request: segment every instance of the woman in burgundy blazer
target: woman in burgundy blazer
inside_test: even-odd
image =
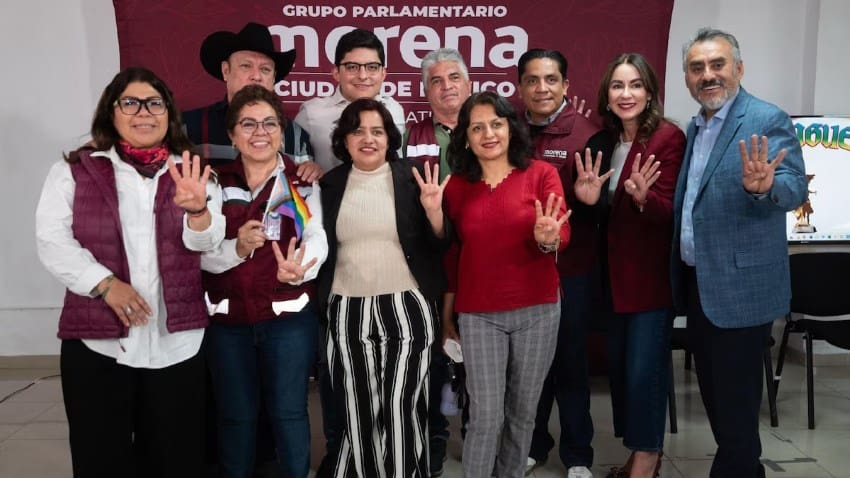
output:
[[[674,189],[684,151],[685,137],[680,129],[663,118],[656,75],[644,57],[638,54],[622,54],[609,64],[599,88],[598,103],[606,128],[589,140],[585,158],[576,157],[578,175],[575,186],[577,198],[588,205],[596,204],[601,214],[601,259],[609,316],[609,363],[615,435],[623,438],[624,445],[633,452],[625,467],[614,469],[609,476],[657,476],[664,436],[668,375],[669,348],[673,314],[669,267],[672,234]],[[590,149],[601,151],[595,159],[590,157]]]

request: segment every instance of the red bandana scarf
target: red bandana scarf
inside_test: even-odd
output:
[[[152,178],[161,168],[166,161],[169,155],[169,151],[165,143],[153,148],[145,149],[136,148],[132,146],[124,140],[120,140],[117,148],[120,158],[132,166],[142,175],[148,178]]]

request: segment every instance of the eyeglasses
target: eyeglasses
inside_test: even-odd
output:
[[[281,125],[280,121],[274,118],[267,118],[261,121],[250,118],[244,118],[237,123],[242,133],[249,135],[254,134],[260,126],[268,134],[273,134],[279,130]]]
[[[160,97],[152,97],[143,99],[135,97],[128,97],[119,98],[115,103],[123,114],[128,115],[137,115],[141,110],[143,105],[149,113],[153,115],[162,115],[166,113],[167,109],[166,103],[164,99]]]
[[[370,74],[374,74],[380,72],[383,67],[383,65],[379,62],[360,63],[354,62],[344,62],[340,64],[338,68],[343,69],[346,73],[351,74],[358,74],[362,67],[366,72]]]

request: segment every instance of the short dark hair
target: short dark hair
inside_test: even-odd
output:
[[[519,60],[517,65],[518,75],[518,81],[521,82],[527,63],[532,60],[537,59],[550,59],[558,63],[558,68],[563,80],[567,80],[567,73],[568,63],[566,57],[557,50],[535,48],[529,50],[522,55]]]
[[[597,111],[601,114],[605,128],[613,134],[619,135],[623,130],[622,121],[608,107],[608,90],[615,69],[621,65],[625,64],[633,66],[637,70],[647,94],[650,98],[648,107],[638,115],[638,130],[636,140],[643,142],[647,141],[663,118],[663,106],[660,100],[659,85],[656,73],[645,57],[638,53],[625,53],[620,55],[608,64],[599,86],[597,98]]]
[[[367,111],[376,111],[381,117],[388,141],[386,156],[386,162],[398,160],[398,151],[402,143],[401,134],[396,126],[390,113],[382,103],[376,100],[368,98],[363,98],[354,101],[347,106],[341,114],[336,127],[332,134],[332,151],[337,158],[345,163],[351,163],[352,159],[345,142],[346,136],[360,127],[360,113]]]
[[[338,67],[347,53],[357,48],[363,48],[375,50],[382,65],[386,65],[385,53],[383,45],[380,40],[373,32],[362,29],[355,29],[341,36],[336,47],[334,65]]]
[[[488,105],[492,106],[497,116],[508,121],[510,137],[508,151],[508,160],[510,164],[519,169],[526,169],[530,164],[531,143],[525,121],[521,121],[515,110],[506,99],[492,91],[485,91],[471,95],[464,103],[459,113],[457,127],[453,130],[447,154],[453,172],[464,176],[471,182],[479,181],[482,176],[481,167],[472,149],[468,147],[468,136],[467,131],[470,125],[470,117],[472,109],[479,105]]]
[[[121,138],[114,124],[115,104],[130,83],[146,83],[156,90],[165,102],[168,115],[168,126],[164,140],[166,145],[171,153],[178,154],[185,150],[190,150],[192,146],[183,129],[182,116],[174,101],[172,92],[163,81],[149,69],[141,67],[129,67],[116,74],[103,91],[95,110],[90,133],[92,137],[91,143],[67,155],[65,159],[70,162],[75,162],[79,160],[79,152],[83,150],[107,150],[117,145]]]
[[[277,95],[273,92],[258,84],[252,84],[244,87],[235,94],[229,104],[225,119],[225,124],[228,131],[232,133],[237,124],[241,110],[247,105],[253,105],[261,102],[265,102],[273,109],[278,120],[281,124],[281,132],[285,125],[285,118],[280,105],[280,101]]]

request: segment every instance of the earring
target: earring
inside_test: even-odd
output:
[[[609,111],[610,111],[611,107],[610,109],[610,105],[606,105],[606,110]]]
[[[465,148],[466,149],[468,150],[469,148],[469,143],[467,142],[466,141]]]
[[[647,102],[645,109],[645,110],[649,111],[651,106],[651,99],[648,99]]]

